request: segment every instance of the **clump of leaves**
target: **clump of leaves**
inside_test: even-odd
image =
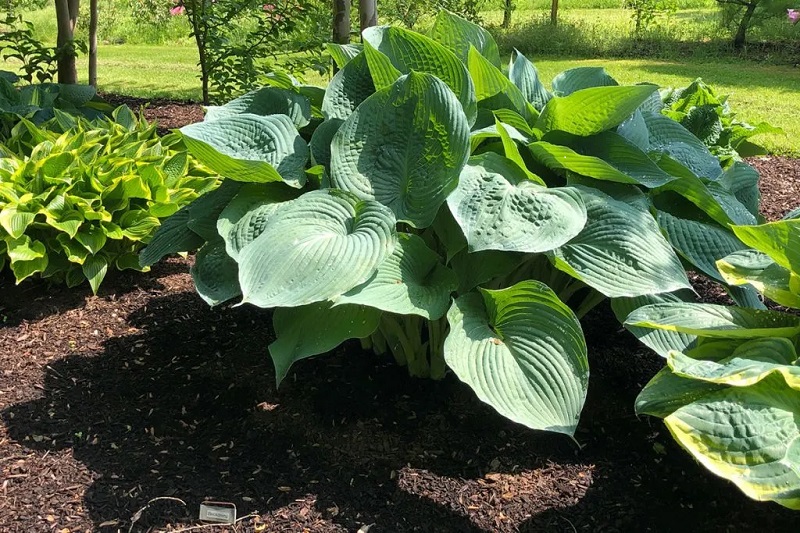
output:
[[[752,142],[752,138],[759,135],[771,133],[785,133],[781,129],[764,122],[754,125],[738,120],[728,104],[728,96],[719,96],[699,78],[687,87],[678,89],[666,89],[662,91],[663,108],[661,112],[679,122],[708,146],[712,153],[719,157],[724,166],[745,157],[768,153],[762,147]]]
[[[296,361],[328,351],[354,337],[379,354],[390,354],[414,376],[442,378],[449,369],[503,416],[532,428],[573,435],[586,395],[589,372],[586,345],[578,319],[607,297],[629,311],[651,302],[691,299],[690,285],[680,259],[702,263],[726,255],[725,238],[734,238],[729,225],[756,223],[757,174],[743,162],[724,170],[705,145],[681,125],[660,112],[661,102],[655,85],[621,86],[601,68],[577,68],[560,73],[546,89],[532,63],[517,53],[505,74],[494,38],[478,26],[442,10],[428,36],[395,27],[374,27],[363,32],[364,48],[331,46],[340,69],[323,92],[290,83],[264,88],[209,111],[205,121],[180,130],[192,155],[226,178],[221,187],[169,217],[140,257],[145,266],[170,253],[199,249],[192,273],[198,293],[212,305],[236,300],[272,310],[276,339],[269,347],[279,383]],[[685,235],[701,229],[724,244],[707,251]],[[736,288],[735,297],[750,302],[751,291]]]
[[[150,125],[123,106],[114,111],[113,118],[93,121],[76,118],[56,110],[54,119],[40,127],[24,118],[13,129],[11,138],[0,149],[0,269],[7,265],[19,282],[35,274],[74,287],[88,280],[95,293],[110,268],[141,270],[137,253],[160,224],[160,219],[168,217],[217,184],[217,179],[190,159],[175,133],[159,139],[155,124]]]

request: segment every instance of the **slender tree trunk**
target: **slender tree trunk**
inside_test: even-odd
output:
[[[89,29],[88,74],[89,85],[97,88],[97,35],[98,13],[98,0],[90,0],[90,16]]]
[[[512,1],[513,0],[504,0],[504,8],[502,26],[504,28],[508,28],[511,22],[512,12],[514,7]]]
[[[377,25],[377,9],[376,0],[359,0],[360,28],[362,32],[367,28]]]
[[[736,50],[740,50],[746,43],[746,33],[749,26],[757,5],[756,3],[747,4],[747,8],[739,24],[733,43]]]
[[[58,74],[57,72],[58,83],[67,84],[77,84],[77,74],[75,58],[76,56],[73,43],[75,26],[77,21],[78,4],[78,0],[55,0],[56,17],[57,27],[57,46],[59,50],[59,54],[57,64]]]
[[[333,42],[341,44],[348,44],[350,40],[350,28],[351,24],[350,17],[351,4],[350,0],[333,0]]]
[[[558,0],[551,0],[551,12],[550,17],[551,23],[554,27],[555,26],[557,25],[558,17]]]

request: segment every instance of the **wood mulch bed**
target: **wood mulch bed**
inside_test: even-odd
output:
[[[16,286],[5,276],[0,282],[0,532],[183,531],[197,524],[198,505],[208,499],[235,503],[242,519],[236,528],[215,526],[192,531],[307,532],[458,532],[797,531],[797,515],[774,504],[750,501],[732,485],[710,474],[683,452],[658,419],[634,417],[632,405],[636,394],[664,362],[623,331],[605,306],[584,321],[592,368],[589,395],[576,437],[579,447],[564,437],[526,430],[501,418],[452,376],[440,382],[414,380],[394,364],[361,351],[356,343],[347,343],[334,353],[299,363],[278,391],[266,347],[273,337],[268,313],[251,307],[211,309],[195,295],[188,271],[191,261],[177,258],[160,263],[148,274],[118,273],[109,277],[96,298],[85,289],[68,291],[33,283]],[[764,211],[772,220],[800,204],[800,160],[766,158],[752,161],[762,173]],[[154,107],[149,113],[171,113]]]

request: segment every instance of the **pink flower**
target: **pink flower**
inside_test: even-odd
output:
[[[276,8],[274,4],[264,4],[263,6],[263,10],[267,12],[274,12]]]
[[[180,15],[185,13],[185,9],[184,6],[180,5],[170,9],[170,13],[173,17],[174,16]]]
[[[787,9],[787,16],[789,20],[792,24],[797,24],[800,20],[800,10],[794,9]]]

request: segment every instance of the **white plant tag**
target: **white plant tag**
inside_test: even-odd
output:
[[[223,502],[204,502],[200,504],[199,520],[203,521],[228,524],[234,524],[236,521],[236,507],[233,503]]]

